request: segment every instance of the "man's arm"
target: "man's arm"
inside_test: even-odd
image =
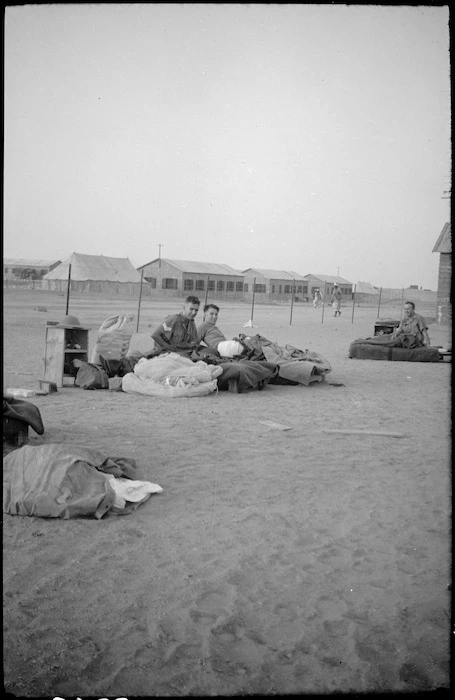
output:
[[[207,330],[206,324],[204,322],[199,325],[197,329],[197,333],[198,343],[204,342],[206,346],[208,344],[206,343],[205,342],[205,337]]]
[[[159,347],[167,350],[171,349],[170,335],[169,331],[173,330],[168,328],[165,323],[159,325],[151,335],[151,336],[155,342]]]
[[[399,325],[392,334],[391,337],[391,338],[395,338],[400,334],[403,332],[403,321],[401,321]]]
[[[423,341],[424,345],[430,346],[431,344],[429,336],[427,327],[426,326],[426,322],[419,320],[419,326],[423,336]]]
[[[175,352],[191,350],[197,347],[199,343],[196,332],[194,334],[194,338],[189,342],[181,342],[176,344],[173,338],[174,331],[175,317],[167,317],[159,327],[152,333],[152,337],[159,347],[169,352]]]

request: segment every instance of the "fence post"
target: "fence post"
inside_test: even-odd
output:
[[[291,302],[290,319],[290,325],[292,325],[293,306],[294,302],[295,288],[295,279],[293,279],[292,294]]]
[[[253,291],[252,302],[251,317],[250,319],[252,324],[253,321],[254,306],[255,296],[255,290],[256,282],[256,278],[255,276],[253,283]]]
[[[142,293],[142,288],[143,282],[144,270],[143,267],[141,271],[140,288],[138,304],[137,322],[136,333],[137,333],[139,329],[139,324],[140,312]]]
[[[379,318],[380,309],[381,301],[382,287],[380,287],[379,293],[378,310],[377,314],[377,318]]]
[[[71,280],[71,263],[69,264],[68,275],[68,281],[66,305],[66,311],[65,315],[68,315],[69,303],[70,294]]]
[[[322,325],[323,323],[324,318],[325,302],[327,290],[327,284],[325,281],[324,286],[324,291],[323,302],[321,320]]]
[[[209,274],[207,277],[206,290],[205,296],[204,307],[207,303],[208,294],[209,278]]]
[[[351,323],[353,323],[354,319],[355,301],[356,285],[355,283],[352,298],[353,303],[352,310],[352,318]]]
[[[404,293],[404,288],[402,288],[401,306],[400,313],[400,319],[401,321],[403,315],[403,311]]]

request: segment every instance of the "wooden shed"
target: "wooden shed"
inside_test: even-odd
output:
[[[452,302],[451,289],[452,266],[451,257],[452,252],[451,241],[451,224],[446,222],[432,250],[432,251],[440,254],[439,263],[436,318],[438,323],[447,325],[451,323],[451,306]]]

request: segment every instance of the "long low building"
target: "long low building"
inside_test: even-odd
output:
[[[333,291],[334,284],[337,283],[342,294],[342,300],[352,299],[353,283],[339,276],[335,276],[319,274],[306,274],[304,277],[308,285],[310,298],[312,298],[316,288],[318,288],[323,296],[330,297]]]
[[[227,265],[215,263],[188,261],[163,258],[158,258],[137,268],[143,275],[143,279],[150,285],[153,295],[153,289],[161,296],[181,297],[193,294],[200,297],[203,302],[202,297],[222,299],[243,300],[244,284],[243,274]]]
[[[59,260],[31,259],[15,258],[3,258],[3,278],[7,280],[32,279],[39,279],[59,265],[61,261]]]
[[[251,298],[254,292],[255,297],[259,302],[286,301],[292,298],[293,290],[296,299],[300,301],[308,298],[308,284],[305,278],[296,272],[261,268],[248,268],[241,273],[244,275],[244,286],[245,298]]]

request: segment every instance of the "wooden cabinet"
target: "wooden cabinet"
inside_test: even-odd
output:
[[[88,333],[90,329],[82,327],[70,328],[58,325],[48,325],[46,329],[44,367],[44,380],[55,382],[58,387],[69,385],[73,385],[78,368],[74,367],[73,360],[78,359],[88,363]]]

